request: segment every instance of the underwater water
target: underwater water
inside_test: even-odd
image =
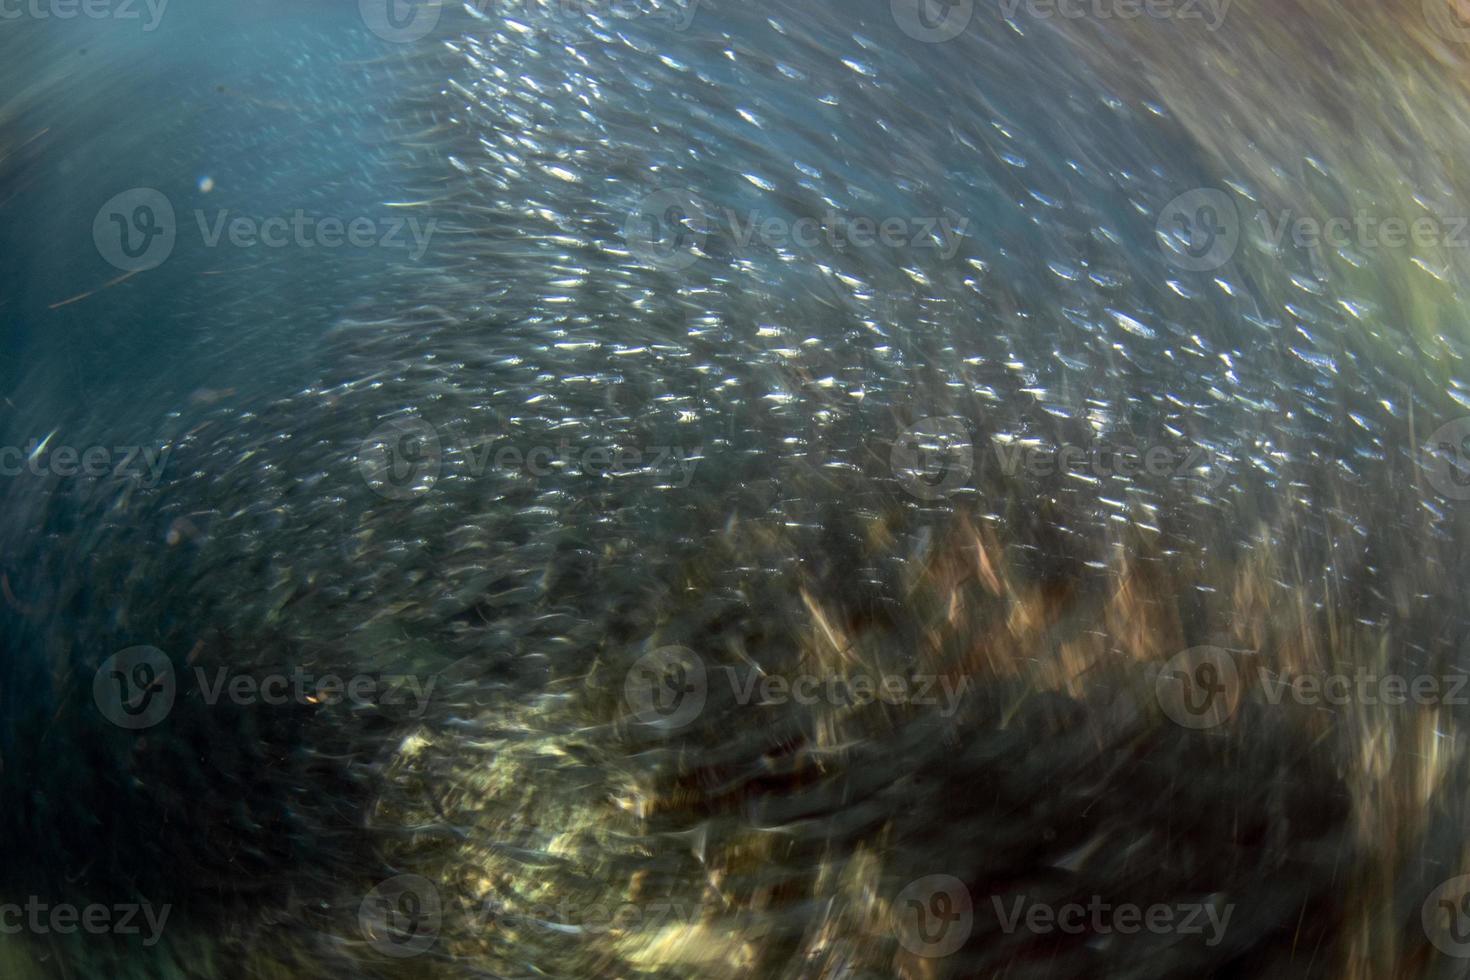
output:
[[[860,0],[794,3],[714,0],[0,1],[0,973],[7,977],[1453,978],[1470,961],[1470,621],[1465,604],[1470,477],[1468,17],[1442,0],[1347,7],[1322,0]]]

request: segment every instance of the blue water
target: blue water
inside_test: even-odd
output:
[[[371,259],[327,250],[207,247],[194,211],[202,209],[211,228],[221,211],[261,219],[302,209],[309,214],[378,214],[396,191],[396,175],[382,146],[382,120],[393,93],[371,81],[362,63],[396,52],[366,31],[353,3],[207,2],[169,4],[151,32],[142,21],[0,21],[5,89],[15,95],[0,118],[0,143],[8,152],[0,198],[0,313],[5,323],[0,388],[27,402],[0,416],[3,439],[24,441],[37,426],[92,405],[112,405],[129,391],[164,405],[204,385],[225,389],[265,370],[291,377],[315,337],[367,290],[343,281],[355,274],[372,275]],[[92,224],[98,210],[113,194],[139,187],[160,190],[174,206],[180,235],[163,265],[111,286],[121,274],[93,246]],[[214,181],[210,194],[199,189],[205,177]]]

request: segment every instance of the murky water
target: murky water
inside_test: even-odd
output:
[[[1447,5],[1213,4],[861,3],[93,4],[82,14],[42,1],[0,11],[0,314],[7,326],[1,363],[0,962],[12,976],[1444,977],[1461,968],[1467,628],[1463,607],[1470,395],[1465,322],[1465,29]]]

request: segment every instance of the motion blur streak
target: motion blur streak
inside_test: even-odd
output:
[[[809,0],[450,3],[95,3],[73,18],[63,0],[0,10],[0,952],[5,977],[1319,978],[1460,977],[1470,950],[1470,724],[1467,523],[1470,506],[1469,24],[1449,2]]]

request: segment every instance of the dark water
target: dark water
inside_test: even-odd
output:
[[[1464,47],[1428,7],[1231,6],[1215,28],[1189,17],[1057,16],[1031,5],[765,4],[407,6],[385,23],[373,4],[174,3],[158,15],[0,19],[0,317],[4,320],[0,475],[0,902],[170,909],[156,936],[35,926],[0,935],[0,967],[17,976],[1371,977],[1456,975],[1466,793],[1464,542],[1469,394],[1464,316]],[[1416,698],[1282,696],[1273,678],[1432,680]],[[1100,911],[1077,931],[1048,926],[1061,909],[1164,909],[1165,925],[1128,933]],[[1368,240],[1357,217],[1428,223],[1398,246]],[[1269,233],[1301,217],[1355,229],[1323,243]],[[322,695],[326,675],[368,683],[361,698]],[[944,41],[931,32],[962,7],[971,19]]]

